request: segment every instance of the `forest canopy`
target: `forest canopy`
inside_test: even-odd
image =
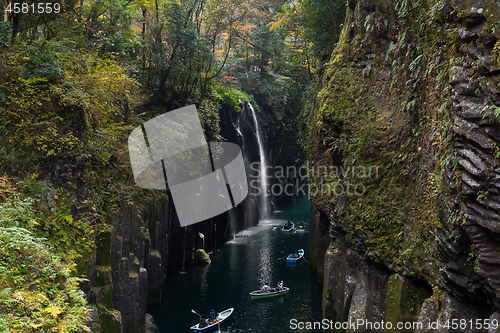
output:
[[[259,94],[270,99],[276,98],[275,94],[284,95],[293,84],[303,84],[312,78],[320,56],[328,54],[337,38],[345,10],[343,1],[334,0],[304,0],[289,2],[278,0],[191,0],[185,1],[145,0],[65,1],[54,7],[41,7],[35,2],[1,2],[0,7],[5,14],[0,25],[0,45],[16,47],[22,44],[30,45],[40,51],[39,58],[32,61],[45,63],[46,52],[54,54],[53,49],[70,52],[75,49],[98,53],[99,57],[111,58],[126,67],[128,74],[148,92],[150,105],[163,101],[173,107],[174,100],[184,103],[189,99],[199,103],[211,94],[215,85],[224,84],[241,89],[250,94]],[[285,101],[295,98],[296,90],[283,97]],[[59,45],[47,44],[48,40]],[[270,100],[271,104],[279,101]]]

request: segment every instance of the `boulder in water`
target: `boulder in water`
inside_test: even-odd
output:
[[[195,253],[195,263],[198,265],[205,265],[210,263],[211,261],[209,255],[202,249],[198,249]]]

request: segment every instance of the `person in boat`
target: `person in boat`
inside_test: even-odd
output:
[[[292,258],[297,258],[298,256],[298,251],[296,250],[295,249],[292,253]]]
[[[201,328],[203,328],[209,325],[208,321],[204,315],[203,314],[200,318],[198,327]]]
[[[270,286],[266,283],[265,283],[263,287],[261,289],[263,292],[267,292],[271,290]]]
[[[218,315],[217,311],[216,313],[214,309],[212,309],[209,316],[210,322],[216,322]]]
[[[283,289],[283,282],[281,279],[278,283],[277,287],[278,291],[284,290]]]

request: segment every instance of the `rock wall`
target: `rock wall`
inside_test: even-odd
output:
[[[495,310],[500,310],[500,161],[499,147],[500,141],[499,111],[494,111],[500,104],[500,87],[499,34],[500,10],[497,2],[478,2],[472,5],[464,1],[456,3],[456,10],[463,14],[459,22],[457,45],[458,52],[451,62],[449,73],[449,81],[452,105],[450,111],[451,132],[454,136],[454,152],[458,162],[453,180],[448,187],[453,200],[447,213],[450,218],[441,230],[438,241],[441,261],[444,267],[443,278],[446,290],[462,301],[483,305],[486,300]]]
[[[437,323],[441,326],[397,330],[408,332],[436,332],[459,331],[445,325],[448,320],[493,319],[499,317],[500,305],[500,196],[500,125],[500,7],[496,1],[400,1],[350,0],[340,40],[328,63],[324,65],[314,109],[309,114],[308,154],[313,171],[308,179],[311,185],[321,190],[312,199],[316,210],[311,215],[311,266],[323,275],[324,301],[324,317],[337,321],[363,319],[371,321]],[[469,325],[464,331],[483,331],[476,326]]]

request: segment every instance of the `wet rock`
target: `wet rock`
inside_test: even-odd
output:
[[[314,204],[311,204],[311,209],[309,225],[309,266],[317,272],[319,282],[323,284],[325,260],[325,254],[329,244],[329,237],[330,222],[325,213],[321,213],[314,208]]]
[[[476,176],[479,176],[481,172],[481,171],[473,166],[473,164],[468,161],[463,159],[459,159],[458,163],[463,166],[465,170],[466,170],[470,173]]]
[[[490,323],[492,323],[491,327],[488,329],[488,333],[499,333],[500,331],[500,312],[496,311],[489,317],[490,321]],[[496,325],[497,324],[499,325]]]
[[[148,295],[148,304],[152,305],[155,304],[159,304],[161,301],[163,280],[162,256],[158,251],[154,250],[150,252],[149,262],[148,277],[148,288],[149,286]]]
[[[463,118],[455,117],[453,125],[453,131],[459,135],[464,136],[468,139],[473,141],[479,144],[482,148],[487,149],[495,149],[489,138],[482,128],[478,125],[472,122],[467,121]]]
[[[146,314],[146,319],[145,317],[146,323],[146,333],[160,333],[159,329],[155,324],[155,322],[153,316],[149,314]]]
[[[483,59],[481,63],[481,65],[484,69],[483,74],[492,75],[499,75],[500,73],[500,65],[499,65],[497,60],[497,56],[493,55],[489,55]]]
[[[472,175],[465,171],[462,171],[461,175],[462,177],[462,181],[468,185],[471,188],[477,191],[481,189],[484,185],[485,183],[476,179],[474,179]]]
[[[423,304],[420,311],[417,328],[414,333],[434,333],[438,331],[433,327],[433,323],[438,322],[442,310],[441,307],[442,299],[435,296],[426,299]]]
[[[493,139],[497,141],[497,142],[500,141],[500,130],[496,127],[486,126],[488,127],[484,127],[484,131]],[[493,160],[493,164],[492,162],[491,165],[496,166],[497,165],[496,160]]]
[[[474,40],[480,37],[484,36],[484,34],[483,27],[474,27],[473,29],[469,29],[465,27],[462,27],[458,29],[459,38],[467,42]]]
[[[206,265],[210,263],[211,263],[210,257],[209,256],[203,249],[199,249],[195,251],[195,263],[198,265]]]
[[[107,266],[111,265],[111,243],[112,231],[108,230],[101,233],[97,236],[96,243],[96,265]]]
[[[439,27],[428,27],[426,32],[418,32],[403,23],[392,39],[394,43],[400,42],[403,35],[408,37],[402,41],[414,46],[422,40],[421,48],[426,49],[426,42],[435,45],[436,38],[428,38],[425,34],[442,33],[442,24],[448,25],[447,31],[454,34],[454,39],[439,41],[455,50],[453,54],[446,54],[448,84],[439,97],[447,101],[448,113],[430,120],[437,123],[447,122],[451,138],[446,148],[431,148],[432,144],[416,138],[415,122],[410,124],[411,132],[406,128],[395,129],[397,116],[389,110],[383,110],[392,121],[384,130],[398,132],[390,140],[392,150],[399,145],[406,145],[404,138],[411,136],[418,151],[407,148],[412,153],[417,153],[420,160],[418,165],[421,172],[437,173],[441,162],[437,156],[447,155],[450,161],[443,176],[435,178],[442,186],[443,190],[433,201],[439,221],[428,233],[435,233],[436,253],[429,254],[439,260],[440,270],[439,282],[423,274],[429,284],[438,284],[444,290],[422,302],[422,306],[408,317],[419,318],[420,322],[439,322],[441,327],[423,328],[417,332],[486,332],[478,329],[460,329],[443,328],[444,323],[451,320],[488,318],[493,312],[500,316],[500,214],[500,163],[497,155],[500,144],[499,120],[488,106],[500,104],[500,67],[497,53],[492,51],[500,36],[497,28],[500,9],[494,0],[464,1],[443,4],[443,21]],[[403,318],[410,307],[401,307],[405,282],[409,286],[419,284],[403,276],[406,267],[400,268],[386,261],[381,265],[370,262],[368,258],[379,258],[377,250],[393,248],[386,245],[375,245],[374,251],[362,240],[372,240],[377,234],[357,221],[358,216],[351,212],[374,206],[373,202],[339,196],[330,200],[328,205],[317,199],[316,208],[328,213],[330,235],[324,261],[324,293],[323,310],[325,317],[339,321],[362,318],[368,320],[376,316],[369,312],[367,304],[376,304],[380,317],[393,321]],[[360,29],[365,21],[371,23],[379,12],[380,1],[351,1],[344,30],[336,52],[350,60],[339,59],[328,71],[334,72],[334,67],[357,71],[387,57],[387,47],[378,49],[373,37]],[[427,98],[436,92],[436,86],[430,85],[406,93],[412,97],[421,93],[419,103],[415,108],[413,117],[425,126],[432,112],[425,106],[434,104]],[[381,82],[382,74],[371,72],[369,78],[359,79],[368,86]],[[315,242],[321,243],[318,218],[312,214],[314,223],[311,232]],[[321,156],[316,159],[331,158],[336,163],[348,162],[352,156]],[[388,171],[384,176],[386,181],[378,186],[393,186],[395,182]],[[355,100],[370,106],[367,95],[360,93]],[[388,100],[392,97],[377,88],[372,95],[381,94],[380,100]],[[429,184],[419,178],[415,186],[423,188]],[[326,139],[329,128],[324,126],[325,134],[318,133],[319,139]],[[388,12],[398,11],[390,1],[382,1],[384,5],[393,6]],[[332,87],[337,87],[330,81],[337,78],[333,75],[325,80]],[[401,275],[397,277],[388,268],[400,270]],[[371,158],[377,161],[384,158],[374,154]],[[370,48],[370,59],[363,50]],[[363,154],[355,154],[354,158],[363,159]],[[318,253],[314,265],[318,265],[320,257]],[[404,77],[410,83],[414,76]],[[379,140],[383,141],[388,134],[384,133]],[[315,244],[311,247],[317,251],[320,247]],[[417,211],[422,207],[407,207]],[[404,212],[406,207],[401,206],[397,208]],[[412,182],[411,177],[407,177],[408,184]],[[404,226],[412,227],[412,221]],[[346,142],[350,143],[346,133]]]
[[[470,326],[472,325],[467,325],[463,330],[458,326],[455,330],[450,324],[448,327],[444,327],[447,323],[451,324],[455,318],[455,322],[460,322],[461,319],[472,320],[473,323],[475,323],[477,319],[482,319],[485,310],[475,306],[457,302],[457,300],[453,298],[448,297],[445,302],[443,311],[439,321],[439,325],[440,329],[437,331],[442,333],[455,332],[464,332],[468,333],[475,332],[481,332],[481,330]]]
[[[480,120],[485,118],[491,113],[481,104],[473,102],[470,98],[466,98],[458,104],[457,109],[457,114],[463,118],[468,119],[476,119]]]
[[[99,333],[102,331],[99,319],[99,311],[96,305],[89,305],[88,309],[90,314],[90,317],[86,324],[90,329],[92,333],[93,332]]]
[[[467,27],[473,27],[478,25],[485,21],[484,12],[484,8],[480,7],[478,8],[474,6],[472,7],[471,7],[468,13],[464,16],[464,20]]]
[[[99,317],[101,329],[100,333],[117,333],[124,332],[122,325],[122,317],[120,312],[114,309],[107,309],[102,304],[98,304],[99,313]]]
[[[486,169],[486,165],[479,156],[469,149],[458,149],[457,151],[460,155],[465,157],[471,162],[472,162],[477,169],[482,170]]]
[[[122,319],[122,324],[124,332],[138,333],[145,327],[145,318],[147,302],[147,272],[144,267],[145,241],[146,237],[143,230],[144,223],[138,214],[137,209],[133,206],[124,206],[116,217],[112,220],[113,230],[111,259],[112,279],[114,284],[113,295],[113,303],[116,309],[121,313]]]
[[[416,320],[422,304],[426,298],[430,296],[430,290],[425,284],[417,285],[410,280],[400,275],[395,275],[384,266],[369,262],[350,249],[350,241],[348,236],[333,232],[334,239],[330,244],[325,257],[324,294],[323,309],[325,316],[339,322],[363,320],[371,322],[388,322],[395,323],[399,321],[412,321]],[[367,326],[357,328],[358,332],[380,332]]]

